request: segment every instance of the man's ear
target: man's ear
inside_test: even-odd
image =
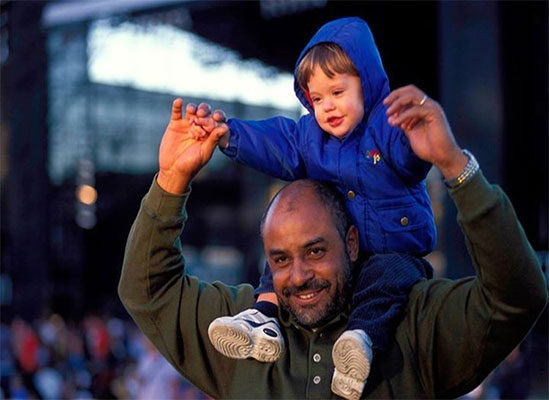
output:
[[[346,249],[351,262],[355,262],[358,258],[359,246],[359,242],[358,229],[353,224],[349,229],[346,235]]]

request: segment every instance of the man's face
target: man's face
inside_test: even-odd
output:
[[[292,199],[282,196],[271,208],[263,228],[263,240],[266,255],[272,270],[274,287],[281,306],[287,309],[301,325],[312,328],[326,323],[338,313],[350,292],[346,290],[350,282],[351,263],[356,260],[358,248],[358,236],[356,228],[352,227],[345,241],[341,237],[334,223],[332,215],[320,201],[311,188],[303,188]]]

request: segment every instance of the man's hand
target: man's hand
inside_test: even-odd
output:
[[[158,175],[157,182],[165,191],[176,194],[184,193],[191,181],[198,172],[211,158],[219,140],[227,131],[227,125],[221,123],[211,127],[210,131],[198,138],[194,137],[200,127],[193,123],[197,117],[195,104],[187,104],[186,113],[184,119],[182,113],[183,101],[179,98],[173,101],[171,119],[162,138],[159,153],[159,162],[160,170]]]
[[[455,140],[443,110],[437,102],[427,97],[423,92],[413,85],[409,85],[392,91],[383,101],[387,107],[388,124],[400,127],[404,132],[409,140],[412,149],[418,157],[435,165],[441,172],[446,179],[452,179],[459,175],[467,163],[468,159],[461,151]]]

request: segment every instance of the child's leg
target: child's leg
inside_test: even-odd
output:
[[[432,268],[425,260],[403,254],[380,254],[370,257],[360,268],[352,302],[352,309],[348,325],[348,330],[344,332],[334,345],[332,355],[335,367],[334,375],[332,379],[332,391],[342,397],[349,399],[358,399],[366,383],[373,357],[373,351],[380,352],[384,351],[393,337],[396,327],[400,320],[408,299],[408,295],[411,288],[416,282],[424,278],[432,276]]]
[[[279,359],[284,350],[284,341],[278,323],[278,301],[274,292],[271,272],[267,263],[260,281],[260,285],[254,292],[259,298],[252,308],[243,311],[235,316],[219,317],[212,322],[207,330],[211,342],[218,351],[227,357],[241,359],[251,357],[263,362],[273,362]]]
[[[262,293],[258,295],[257,302],[259,302],[266,301],[275,305],[278,306],[278,299],[275,293],[274,292],[270,292],[268,293]]]
[[[260,278],[260,285],[254,290],[257,297],[257,300],[253,307],[261,312],[266,316],[273,318],[278,318],[278,299],[274,291],[272,276],[268,263],[266,263],[262,276]]]
[[[402,316],[408,300],[408,296],[412,286],[420,280],[432,277],[432,268],[428,262],[420,258],[405,254],[376,254],[369,258],[360,268],[352,300],[352,311],[349,319],[348,330],[360,329],[366,332],[373,342],[373,349],[377,352],[381,352],[386,349]]]

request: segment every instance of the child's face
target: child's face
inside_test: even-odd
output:
[[[336,137],[341,138],[353,131],[356,126],[360,123],[364,115],[364,106],[362,90],[360,78],[346,73],[341,74],[336,73],[333,78],[329,78],[318,65],[314,69],[308,84],[309,94],[313,103],[314,109],[315,117],[321,128],[328,133]]]

